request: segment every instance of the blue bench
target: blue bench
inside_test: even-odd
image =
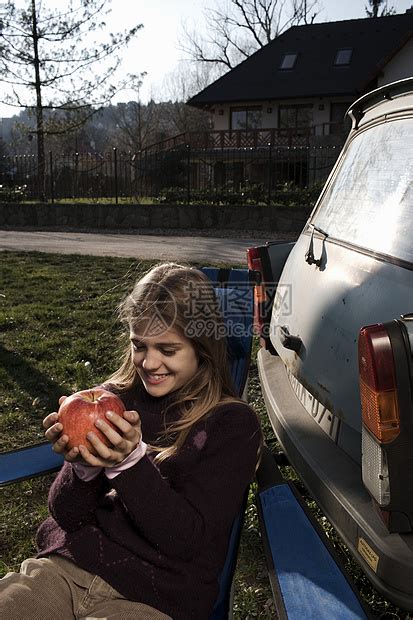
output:
[[[363,620],[371,616],[343,567],[339,558],[324,532],[310,512],[305,503],[291,482],[287,482],[282,476],[269,449],[265,446],[257,474],[258,488],[256,499],[261,532],[263,540],[269,577],[279,620]]]

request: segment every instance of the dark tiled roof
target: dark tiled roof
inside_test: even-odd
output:
[[[299,26],[293,27],[256,52],[246,60],[210,85],[187,102],[191,105],[206,106],[221,102],[280,99],[319,96],[357,96],[376,86],[376,79],[383,67],[413,34],[413,12],[386,17],[358,19]],[[350,66],[334,66],[337,49],[353,49]],[[284,53],[299,53],[293,70],[279,70]]]

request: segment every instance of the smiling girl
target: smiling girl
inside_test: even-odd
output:
[[[54,450],[64,454],[66,462],[51,487],[49,497],[50,515],[37,532],[38,556],[23,562],[20,573],[11,573],[0,581],[0,616],[9,618],[75,619],[82,618],[208,620],[218,594],[218,578],[225,560],[231,526],[240,508],[246,489],[253,478],[262,439],[257,416],[244,402],[235,397],[230,378],[222,319],[211,283],[200,271],[171,263],[156,266],[142,278],[120,306],[120,316],[129,340],[121,366],[103,386],[121,396],[127,410],[125,417],[109,416],[116,430],[103,423],[100,427],[112,444],[109,448],[93,433],[88,436],[98,454],[94,457],[84,445],[70,450],[55,412],[45,418],[46,437],[53,443]],[[196,333],[189,329],[195,312],[198,318]]]

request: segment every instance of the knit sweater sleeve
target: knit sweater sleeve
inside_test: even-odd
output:
[[[244,493],[254,475],[261,438],[261,431],[257,417],[251,409],[240,402],[221,406],[202,426],[198,425],[190,434],[181,452],[175,459],[175,470],[180,470],[180,476],[175,476],[173,484],[162,476],[146,456],[133,467],[122,473],[113,480],[112,484],[135,526],[160,553],[188,561],[197,556],[201,548],[212,541],[218,532],[228,532],[241,504]]]
[[[76,474],[71,464],[66,461],[55,479],[49,491],[48,504],[50,513],[62,528],[68,532],[77,530],[87,523],[93,522],[95,518],[95,511],[98,505],[99,497],[110,487],[103,473],[101,473],[94,479],[88,482],[81,480]]]

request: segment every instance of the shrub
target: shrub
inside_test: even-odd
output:
[[[0,201],[7,202],[19,202],[22,200],[27,198],[27,185],[15,186],[8,187],[0,184]]]

